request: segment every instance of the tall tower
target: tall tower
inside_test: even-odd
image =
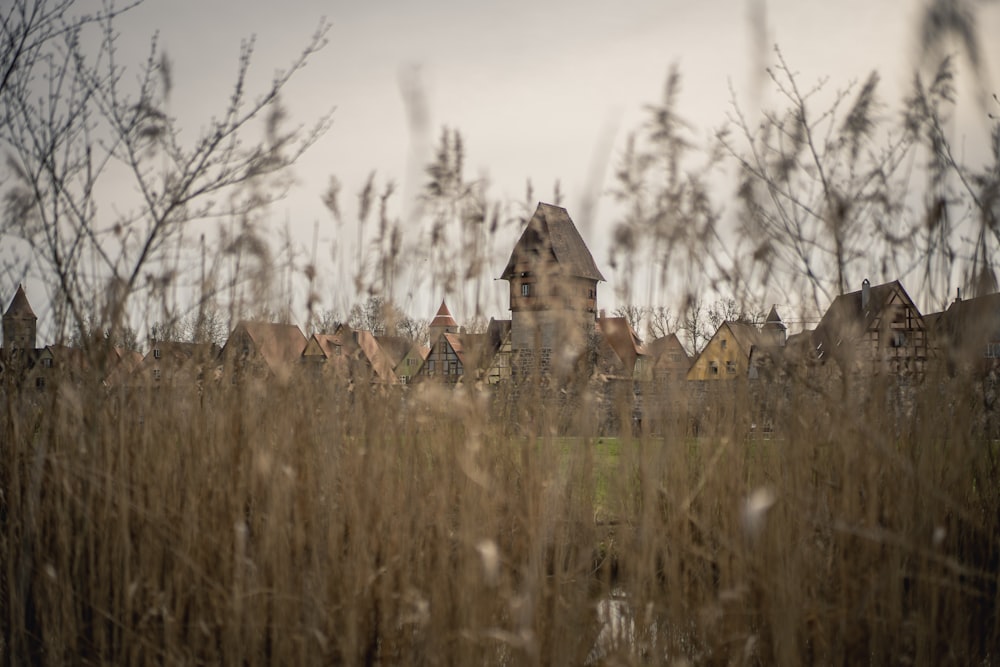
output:
[[[509,281],[511,321],[511,350],[514,357],[521,357],[522,363],[515,362],[515,374],[519,365],[523,374],[531,366],[547,373],[563,361],[575,359],[584,349],[595,329],[596,297],[597,282],[605,280],[566,209],[540,202],[535,212],[518,241],[500,278]]]
[[[444,300],[442,303],[436,315],[429,325],[428,330],[429,340],[432,345],[442,333],[458,333],[458,326]]]
[[[3,341],[3,349],[7,355],[16,350],[24,350],[33,351],[36,346],[37,317],[32,310],[22,286],[20,284],[9,306],[2,319]]]

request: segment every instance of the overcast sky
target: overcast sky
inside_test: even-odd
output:
[[[412,167],[423,163],[443,124],[461,130],[466,142],[468,175],[489,177],[492,196],[523,201],[526,179],[532,179],[537,199],[551,200],[554,182],[560,178],[566,206],[573,215],[595,181],[617,159],[627,132],[640,126],[643,104],[658,101],[669,65],[677,63],[684,78],[680,112],[706,137],[726,119],[732,86],[743,106],[766,104],[770,95],[762,85],[762,68],[774,59],[751,29],[750,6],[765,7],[766,45],[779,44],[788,62],[809,82],[825,75],[839,88],[877,68],[883,76],[882,97],[893,105],[910,79],[916,56],[914,17],[922,5],[914,0],[736,0],[612,2],[587,0],[480,2],[437,0],[411,2],[288,0],[281,1],[148,0],[121,20],[121,62],[139,62],[155,30],[173,65],[172,111],[194,135],[203,120],[223,108],[233,79],[241,40],[256,35],[255,71],[262,82],[295,56],[323,16],[332,23],[328,46],[296,77],[284,100],[294,120],[306,122],[335,106],[333,127],[296,167],[297,185],[273,215],[276,225],[289,221],[302,248],[310,247],[315,223],[320,222],[319,267],[325,273],[333,307],[344,308],[355,298],[340,282],[329,248],[336,233],[320,198],[332,174],[342,181],[346,198],[359,190],[368,172],[377,170],[380,181],[395,180],[409,196],[424,180]],[[400,72],[417,72],[429,109],[430,138],[412,135],[400,89]],[[582,231],[600,267],[606,267],[613,210],[605,197]],[[987,77],[1000,70],[994,29],[984,30]],[[980,25],[1000,27],[1000,2],[980,9]],[[413,301],[414,315],[430,317],[439,293]],[[506,300],[498,297],[487,314],[506,317]],[[509,247],[497,250],[496,275],[507,259]],[[600,298],[609,309],[612,286],[603,286]]]

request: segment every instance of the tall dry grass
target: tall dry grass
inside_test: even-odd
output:
[[[703,406],[701,436],[691,437],[682,424],[652,436],[556,438],[548,427],[562,417],[550,403],[526,395],[517,422],[536,426],[513,435],[503,411],[478,394],[423,388],[407,395],[363,389],[336,391],[296,384],[258,394],[248,388],[211,388],[203,397],[104,393],[66,385],[38,400],[7,388],[1,467],[2,653],[5,664],[646,664],[988,664],[997,659],[1000,492],[996,442],[983,438],[976,398],[968,385],[937,384],[917,394],[917,406],[903,427],[891,414],[892,391],[875,392],[865,404],[843,405],[795,391],[775,419],[774,439],[749,441],[746,416],[751,398],[737,390]]]

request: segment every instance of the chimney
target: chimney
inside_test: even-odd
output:
[[[956,297],[955,301],[956,303],[961,302],[962,298],[961,297],[961,288],[957,286],[956,291]]]
[[[863,280],[861,292],[861,306],[862,312],[866,310],[870,301],[870,282],[867,278]]]

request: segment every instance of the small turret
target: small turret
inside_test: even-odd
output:
[[[4,313],[2,322],[3,338],[3,348],[7,354],[15,350],[34,350],[36,346],[37,318],[28,301],[22,285],[20,283],[7,311]]]
[[[787,338],[787,329],[780,317],[776,309],[776,305],[772,305],[770,310],[761,329],[762,337],[767,345],[776,346],[784,346]]]

